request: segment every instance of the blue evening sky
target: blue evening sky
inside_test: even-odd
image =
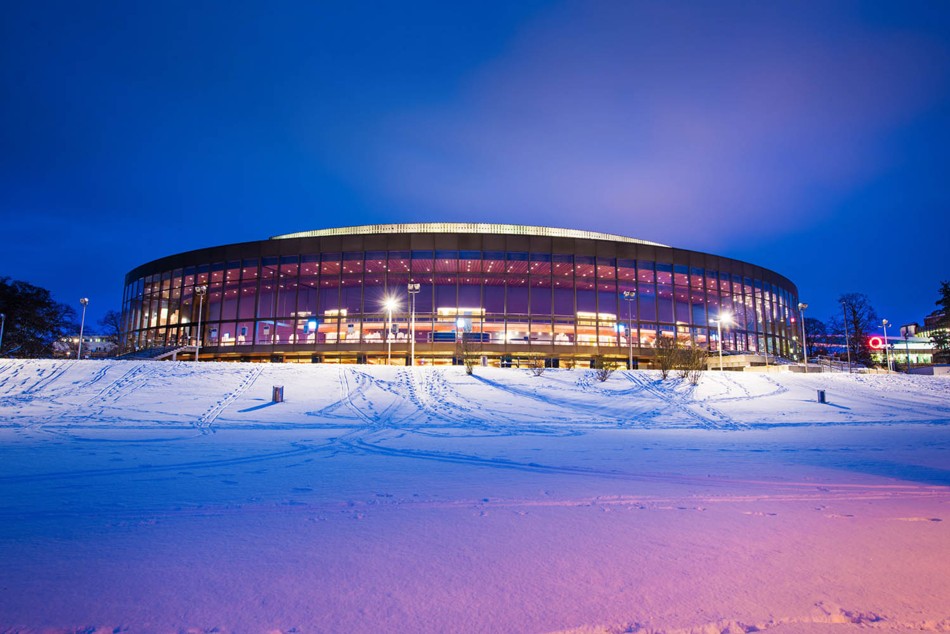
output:
[[[782,273],[797,283],[811,315],[827,320],[842,292],[866,292],[881,315],[896,324],[919,321],[934,308],[939,281],[950,275],[950,2],[272,2],[56,2],[16,0],[4,4],[0,35],[0,274],[50,288],[58,300],[75,304],[88,295],[92,321],[119,305],[124,274],[141,263],[176,252],[315,228],[384,222],[481,221],[558,226],[622,234],[747,260]]]

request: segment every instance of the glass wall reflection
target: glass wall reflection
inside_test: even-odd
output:
[[[725,350],[792,354],[796,298],[787,290],[760,279],[673,263],[581,256],[559,253],[415,250],[338,252],[229,260],[155,273],[130,281],[124,292],[124,322],[130,348],[195,345],[200,310],[202,344],[209,352],[246,351],[328,352],[359,347],[373,354],[394,343],[403,355],[414,323],[416,355],[450,352],[459,339],[477,342],[493,355],[537,349],[549,355],[626,354],[627,348],[650,349],[661,336],[677,337],[685,344]],[[733,324],[725,329],[719,342],[714,321],[727,312],[733,316]],[[418,282],[413,322],[406,285]],[[195,293],[196,285],[208,287],[203,297]]]

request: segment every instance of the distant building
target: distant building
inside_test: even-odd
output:
[[[919,329],[917,333],[919,336],[931,338],[940,330],[946,336],[950,328],[941,325],[945,317],[944,313],[939,311],[935,311],[924,318],[924,324],[923,329]],[[934,356],[934,361],[942,363],[950,363],[950,353],[946,352],[935,351]]]
[[[890,352],[891,362],[904,366],[908,366],[908,362],[912,366],[933,364],[933,345],[929,337],[923,336],[914,336],[906,338],[898,336],[889,336],[887,342]],[[872,360],[883,365],[885,361],[885,353],[882,335],[873,335],[872,340]]]
[[[95,335],[87,335],[83,334],[82,355],[83,358],[102,358],[110,356],[114,354],[117,347],[114,341],[103,336]],[[79,336],[67,337],[53,343],[53,356],[61,358],[75,358],[78,350]]]
[[[282,235],[267,240],[208,248],[166,257],[137,267],[126,276],[123,306],[123,344],[132,349],[192,346],[197,342],[200,319],[201,356],[208,359],[384,363],[390,350],[394,363],[408,363],[414,337],[416,363],[453,363],[460,340],[477,350],[487,364],[508,365],[521,358],[542,356],[552,365],[590,362],[596,355],[626,362],[631,346],[637,362],[651,362],[656,338],[669,335],[716,352],[719,346],[715,319],[728,312],[735,321],[722,327],[722,348],[729,352],[768,352],[782,356],[797,355],[798,290],[790,280],[775,272],[745,262],[621,236],[584,231],[502,224],[425,223],[348,227]]]

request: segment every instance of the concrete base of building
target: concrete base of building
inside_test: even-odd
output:
[[[416,366],[441,366],[464,365],[466,355],[470,356],[475,366],[496,367],[531,368],[540,363],[549,368],[574,369],[593,368],[599,358],[618,369],[629,369],[629,352],[618,350],[603,351],[587,346],[568,347],[552,346],[536,346],[521,348],[487,345],[478,350],[461,352],[453,346],[436,346],[427,344],[417,346],[415,360]],[[319,350],[288,346],[249,346],[238,349],[232,346],[204,346],[201,350],[201,361],[244,362],[353,364],[410,366],[410,353],[401,344],[388,355],[385,348],[379,349],[352,347],[323,348]],[[762,354],[724,354],[722,361],[724,370],[770,372],[795,371],[796,365],[776,364],[776,358],[770,355],[768,359]],[[632,369],[656,369],[655,351],[651,348],[634,348]],[[707,359],[707,370],[714,371],[719,370],[719,356],[713,352]],[[193,347],[177,353],[179,361],[193,359]],[[821,367],[809,365],[809,372],[821,373]]]
[[[908,372],[911,374],[938,376],[950,376],[950,364],[945,365],[941,364],[942,365],[936,365],[911,368]]]
[[[724,354],[722,358],[722,366],[724,370],[741,371],[754,367],[759,367],[766,368],[766,356],[758,354]],[[720,359],[717,353],[711,353],[707,360],[707,369],[712,371],[720,369]],[[769,363],[773,363],[774,359],[770,356]]]

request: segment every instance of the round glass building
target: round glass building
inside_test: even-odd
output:
[[[492,365],[508,365],[542,357],[552,366],[589,362],[598,355],[624,363],[632,352],[635,364],[650,364],[658,337],[677,337],[684,344],[731,352],[765,352],[787,357],[796,352],[797,290],[783,275],[742,261],[620,236],[584,231],[516,225],[469,223],[419,223],[334,228],[277,236],[266,240],[201,249],[162,258],[137,267],[126,276],[123,306],[123,342],[127,349],[182,348],[180,356],[193,355],[199,338],[201,359],[363,363],[458,363],[461,349]],[[717,322],[722,318],[722,342],[718,341]]]

